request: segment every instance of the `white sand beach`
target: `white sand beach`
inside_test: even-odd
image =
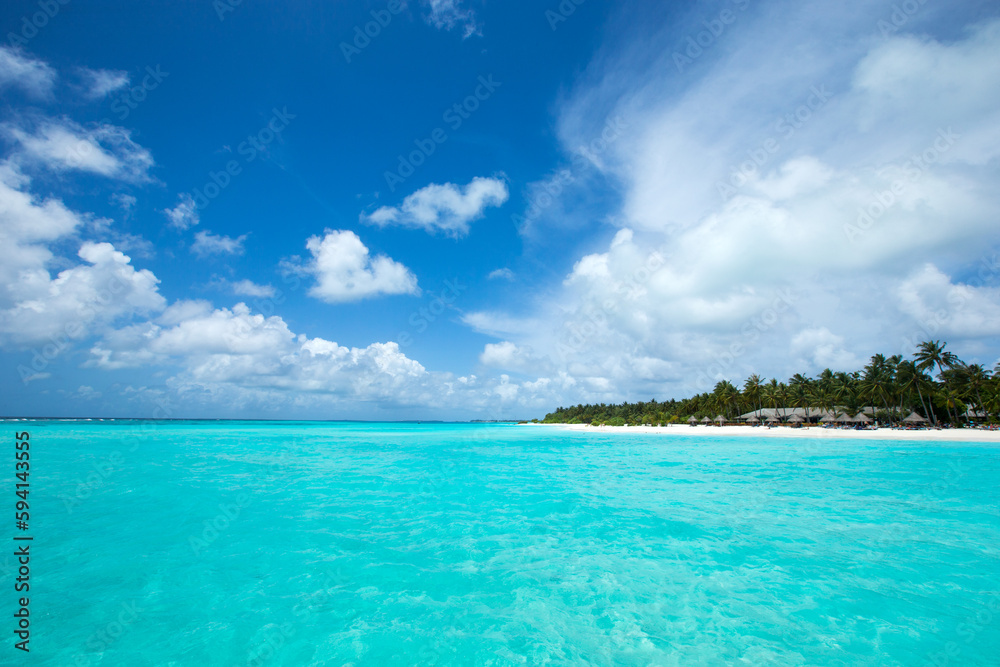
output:
[[[582,424],[559,424],[565,429],[579,432],[629,434],[659,434],[663,435],[716,437],[727,436],[794,438],[892,440],[927,441],[978,442],[1000,443],[1000,432],[977,429],[916,429],[912,430],[883,428],[861,430],[830,428],[818,426],[805,427],[732,425],[728,426],[712,426],[677,424],[662,427],[648,426],[594,426]]]

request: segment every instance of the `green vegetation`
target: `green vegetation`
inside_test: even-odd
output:
[[[825,370],[813,379],[797,373],[785,383],[773,379],[766,381],[755,374],[744,381],[742,391],[726,379],[718,382],[713,391],[680,400],[614,404],[580,405],[567,408],[560,407],[541,420],[546,423],[589,423],[594,425],[663,424],[683,422],[692,417],[713,419],[719,414],[732,421],[742,414],[764,408],[797,408],[812,407],[827,410],[842,410],[852,416],[868,405],[876,409],[876,420],[887,425],[894,425],[913,411],[935,423],[960,426],[968,422],[967,411],[982,415],[980,419],[995,422],[1000,411],[1000,363],[991,373],[982,366],[965,364],[938,340],[921,343],[911,361],[899,355],[887,357],[881,354],[874,355],[862,370],[850,373]]]

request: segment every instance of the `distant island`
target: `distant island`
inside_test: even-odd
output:
[[[870,422],[892,427],[903,424],[924,424],[959,427],[975,422],[996,423],[1000,407],[1000,363],[991,372],[981,365],[964,363],[939,340],[920,343],[912,359],[876,354],[862,370],[836,373],[827,368],[813,379],[797,373],[786,382],[767,381],[755,374],[745,380],[742,390],[727,380],[719,381],[712,391],[679,400],[560,407],[543,418],[542,423],[588,424],[613,426],[636,425],[663,425],[679,423],[790,422]]]

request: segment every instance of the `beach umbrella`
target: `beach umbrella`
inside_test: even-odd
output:
[[[726,419],[722,416],[718,414],[714,421],[721,423],[725,423]]]
[[[825,414],[820,420],[821,423],[831,423],[836,421],[836,417],[833,415],[829,413]]]
[[[788,421],[792,423],[800,423],[805,422],[803,418],[796,414],[791,417],[790,417]]]
[[[698,423],[698,421],[696,417],[691,415],[687,421],[688,423],[694,425]]]
[[[911,414],[902,420],[905,423],[924,423],[928,421],[926,418],[920,415],[915,412],[911,412]]]
[[[842,413],[835,419],[839,423],[848,423],[852,421],[852,420],[846,413]]]
[[[700,420],[702,424],[707,424],[711,423],[711,418],[710,420],[707,416],[705,417],[704,417]]]
[[[774,415],[769,415],[765,421],[768,423],[775,423],[779,421]]]
[[[747,421],[751,423],[759,423],[759,418],[755,416],[751,416]]]
[[[859,412],[852,420],[853,422],[858,423],[870,423],[871,419],[866,415],[862,412]]]

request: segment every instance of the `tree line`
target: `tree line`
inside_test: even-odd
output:
[[[665,424],[720,415],[730,421],[742,414],[765,408],[815,408],[854,416],[866,408],[874,409],[876,421],[893,426],[914,411],[934,424],[960,426],[968,422],[969,411],[992,423],[996,422],[1000,407],[1000,363],[991,371],[979,364],[966,364],[939,341],[924,341],[909,360],[900,355],[874,355],[863,369],[852,372],[836,372],[826,369],[813,379],[798,372],[786,382],[767,380],[755,374],[746,379],[741,389],[727,380],[719,381],[712,391],[679,400],[613,404],[576,405],[568,408],[560,407],[541,421],[548,423],[583,423],[616,425],[633,424]]]

